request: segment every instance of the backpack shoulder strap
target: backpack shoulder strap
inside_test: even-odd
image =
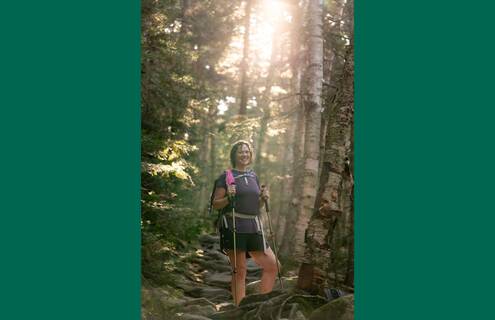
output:
[[[260,187],[259,179],[258,178],[255,172],[253,171],[255,170],[250,169],[248,172],[248,174],[254,177],[257,183],[258,187]]]

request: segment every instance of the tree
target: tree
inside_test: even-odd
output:
[[[238,1],[224,0],[206,1],[170,0],[143,0],[141,8],[141,119],[142,123],[141,166],[141,208],[143,265],[142,270],[144,277],[160,282],[166,275],[161,273],[163,266],[158,249],[164,246],[183,246],[185,241],[192,241],[207,225],[197,208],[205,205],[193,195],[201,194],[202,178],[212,174],[215,163],[208,160],[215,156],[215,141],[206,138],[217,129],[216,120],[217,99],[222,94],[222,77],[214,68],[230,41],[235,21],[233,13],[237,10]],[[198,148],[210,144],[209,148]]]
[[[282,241],[280,250],[281,256],[288,257],[293,251],[295,245],[294,226],[297,220],[297,216],[301,206],[299,197],[302,191],[302,167],[303,169],[302,157],[304,145],[304,111],[301,99],[301,67],[302,69],[301,49],[302,9],[299,5],[299,0],[293,0],[291,3],[291,14],[293,18],[290,33],[291,33],[290,42],[290,67],[291,71],[290,88],[290,102],[294,110],[291,125],[291,129],[289,132],[292,142],[292,182],[290,192],[290,198],[287,200],[288,204],[283,232],[285,236]]]
[[[321,120],[321,100],[323,73],[323,49],[322,26],[322,3],[318,0],[309,0],[308,4],[307,23],[307,40],[308,44],[307,57],[308,63],[305,78],[304,94],[302,99],[304,110],[305,120],[304,143],[302,191],[300,197],[301,206],[297,216],[295,239],[295,251],[296,259],[302,258],[304,251],[304,235],[308,221],[311,215],[315,201],[318,178],[319,152],[319,147]]]
[[[239,90],[240,102],[239,115],[246,115],[247,97],[247,92],[248,88],[247,83],[247,72],[248,66],[249,46],[250,28],[251,10],[251,5],[253,0],[247,0],[245,6],[245,13],[243,43],[243,55],[240,67],[240,72],[241,74]]]
[[[352,168],[352,143],[351,145],[354,108],[354,84],[353,80],[354,74],[354,46],[351,38],[346,54],[343,73],[340,83],[340,90],[337,95],[335,106],[329,114],[324,157],[319,189],[315,204],[319,209],[314,212],[308,225],[305,240],[305,256],[299,271],[298,288],[322,293],[323,288],[332,286],[332,278],[337,280],[338,274],[331,275],[332,268],[331,251],[331,244],[334,234],[335,227],[338,218],[344,214],[353,214],[352,195],[353,187]],[[348,248],[347,283],[353,285],[353,268],[348,264],[353,263],[353,238],[351,233],[351,240]],[[346,203],[352,203],[349,208]],[[348,209],[352,212],[344,212]]]

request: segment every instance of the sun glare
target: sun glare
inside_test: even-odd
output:
[[[249,58],[249,64],[254,68],[265,70],[269,67],[272,50],[272,43],[274,34],[283,22],[290,23],[290,18],[287,7],[282,1],[272,0],[261,0],[251,14],[249,43],[250,47]],[[233,38],[231,42],[224,58],[219,64],[219,72],[229,73],[233,76],[238,71],[238,67],[242,57],[244,26],[237,26],[238,33]],[[241,7],[239,11],[240,16],[244,15],[244,7]]]
[[[250,70],[258,70],[265,75],[269,67],[272,53],[273,36],[277,37],[282,23],[291,23],[291,17],[288,9],[283,1],[271,0],[262,0],[257,3],[251,14],[249,44],[250,48],[248,62]],[[238,76],[240,62],[242,58],[243,48],[243,44],[244,26],[238,24],[236,36],[234,36],[224,57],[218,64],[218,71],[233,77]],[[224,113],[228,108],[228,103],[222,100],[218,106],[220,113]],[[248,108],[256,107],[256,101],[250,100]],[[244,14],[244,5],[237,12],[241,18]]]
[[[255,16],[252,22],[252,27],[253,31],[250,43],[256,56],[252,57],[264,64],[268,63],[270,59],[272,50],[272,40],[276,29],[282,20],[285,8],[281,1],[271,0],[263,0],[261,2],[259,11]]]

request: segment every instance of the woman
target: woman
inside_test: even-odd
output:
[[[260,293],[270,292],[273,288],[277,272],[276,257],[266,241],[260,217],[260,210],[269,196],[267,189],[259,186],[259,181],[254,171],[248,169],[253,157],[251,148],[248,142],[240,140],[234,144],[230,153],[230,160],[233,168],[232,173],[235,179],[235,185],[226,185],[226,172],[217,179],[214,195],[213,208],[222,210],[220,233],[220,245],[222,249],[228,256],[232,267],[236,261],[236,272],[233,277],[231,287],[234,302],[237,306],[245,295],[245,283],[247,271],[246,259],[251,257],[263,270],[260,286]],[[235,259],[234,254],[232,203],[235,207],[236,247]]]

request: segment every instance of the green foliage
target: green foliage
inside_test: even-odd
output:
[[[234,9],[240,1],[189,1],[167,0],[143,0],[141,7],[141,129],[141,190],[142,272],[144,277],[159,283],[170,283],[173,279],[170,271],[178,266],[178,250],[185,250],[202,232],[210,227],[211,222],[193,209],[197,206],[198,192],[197,183],[204,179],[205,174],[198,152],[203,140],[201,128],[216,104],[216,99],[223,89],[219,84],[223,77],[217,74],[213,67],[221,56],[229,42],[232,31]]]

